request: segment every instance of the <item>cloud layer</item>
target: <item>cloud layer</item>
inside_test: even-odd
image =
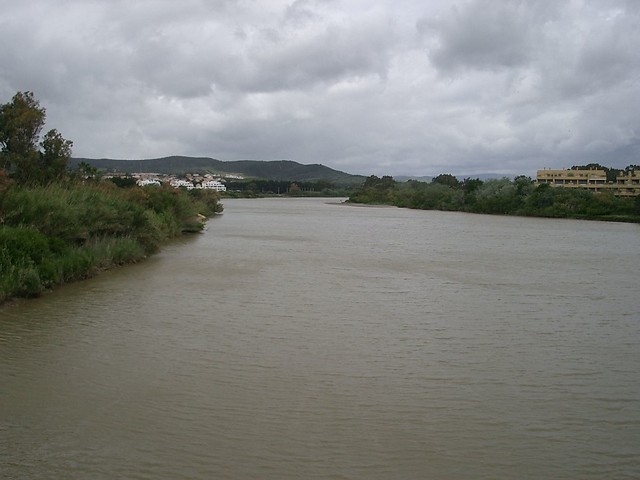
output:
[[[74,142],[77,157],[147,158],[174,154],[208,156],[226,160],[249,159],[290,159],[305,163],[321,163],[350,173],[428,175],[447,173],[461,175],[485,172],[534,175],[536,169],[594,162],[620,167],[640,162],[640,2],[619,0],[544,2],[485,0],[450,1],[392,0],[239,0],[129,1],[67,0],[63,2],[0,0],[0,102],[8,102],[16,91],[32,90],[48,112],[48,123]]]

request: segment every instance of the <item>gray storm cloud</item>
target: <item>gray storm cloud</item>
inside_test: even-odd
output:
[[[0,0],[0,101],[7,102],[16,91],[32,90],[47,110],[49,124],[75,143],[74,155],[91,157],[146,158],[175,154],[209,156],[225,160],[248,159],[284,159],[323,164],[352,173],[430,175],[447,172],[460,175],[487,172],[530,175],[543,166],[567,167],[577,163],[597,162],[619,167],[638,162],[640,142],[640,32],[640,3],[620,0],[555,2],[499,1],[340,0],[171,2],[149,0],[137,2],[65,1],[64,8],[53,2]]]

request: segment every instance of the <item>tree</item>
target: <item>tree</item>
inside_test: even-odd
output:
[[[473,207],[482,213],[501,214],[505,214],[512,213],[519,204],[520,199],[516,195],[516,187],[507,177],[500,179],[489,179],[477,190],[476,195],[477,204]]]
[[[97,179],[100,175],[98,168],[91,166],[87,161],[81,161],[78,166],[77,174],[84,180],[91,179]],[[118,178],[114,177],[112,178]]]
[[[552,206],[554,202],[554,197],[553,188],[548,184],[544,183],[537,186],[530,195],[527,200],[527,206],[532,214],[540,215],[544,209]]]
[[[110,178],[110,181],[118,187],[121,188],[132,188],[137,186],[137,180],[133,177],[128,174],[123,177],[117,177],[115,176]],[[94,177],[89,177],[92,178]]]
[[[73,142],[69,140],[65,140],[62,136],[55,128],[46,133],[41,144],[43,150],[40,155],[42,172],[44,180],[50,180],[60,178],[66,173],[67,167],[70,159]]]
[[[450,174],[441,174],[432,179],[432,183],[436,183],[441,184],[447,186],[451,188],[458,188],[460,183],[456,177]]]
[[[535,188],[533,180],[529,177],[524,175],[520,175],[515,177],[513,182],[516,188],[516,194],[523,197],[530,194],[533,190]]]
[[[468,177],[466,178],[465,178],[461,184],[462,188],[465,193],[466,194],[470,194],[478,189],[482,186],[484,182],[478,178],[474,179]]]
[[[392,203],[396,186],[396,181],[390,176],[384,176],[380,178],[374,175],[370,175],[365,181],[361,189],[352,195],[352,200],[356,202],[369,203]]]
[[[47,132],[40,144],[40,133],[43,127],[46,116],[46,111],[35,98],[32,92],[17,92],[10,103],[0,105],[0,168],[10,171],[17,181],[23,183],[31,183],[35,182],[44,183],[60,176],[64,173],[71,154],[72,142],[66,140],[54,129]],[[43,147],[43,151],[39,151],[39,147]]]
[[[17,92],[11,102],[0,106],[0,143],[3,165],[6,169],[13,163],[27,157],[32,157],[34,152],[37,152],[37,146],[40,132],[43,126],[46,115],[45,110],[34,97],[32,92]]]
[[[13,98],[11,102],[0,106],[0,139],[1,155],[0,166],[7,170],[22,174],[17,177],[23,177],[22,173],[29,174],[34,170],[38,160],[37,144],[40,132],[44,124],[44,120],[46,116],[45,111],[34,97],[32,92],[18,92]]]
[[[377,190],[383,190],[392,189],[395,187],[396,183],[392,176],[384,176],[380,178],[374,175],[370,175],[365,181],[363,188],[373,188]]]
[[[288,188],[287,193],[289,195],[295,196],[300,194],[301,193],[301,189],[299,185],[297,183],[293,182],[292,182]]]

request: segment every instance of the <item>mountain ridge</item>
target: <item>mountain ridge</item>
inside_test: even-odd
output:
[[[240,174],[246,177],[285,181],[330,181],[337,184],[352,184],[364,182],[365,177],[336,170],[321,164],[303,164],[289,160],[247,160],[223,161],[208,157],[201,157],[179,156],[172,156],[148,159],[116,159],[102,158],[98,159],[73,157],[69,165],[76,169],[81,162],[85,162],[91,166],[109,172],[117,171],[125,173],[136,173],[141,172],[165,174],[203,173],[232,174]]]

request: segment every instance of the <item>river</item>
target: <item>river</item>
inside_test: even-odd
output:
[[[148,260],[0,309],[0,477],[15,479],[549,479],[640,478],[640,227],[630,224],[492,216],[343,205],[327,199],[225,200],[225,213],[209,221],[206,232],[173,243]]]

